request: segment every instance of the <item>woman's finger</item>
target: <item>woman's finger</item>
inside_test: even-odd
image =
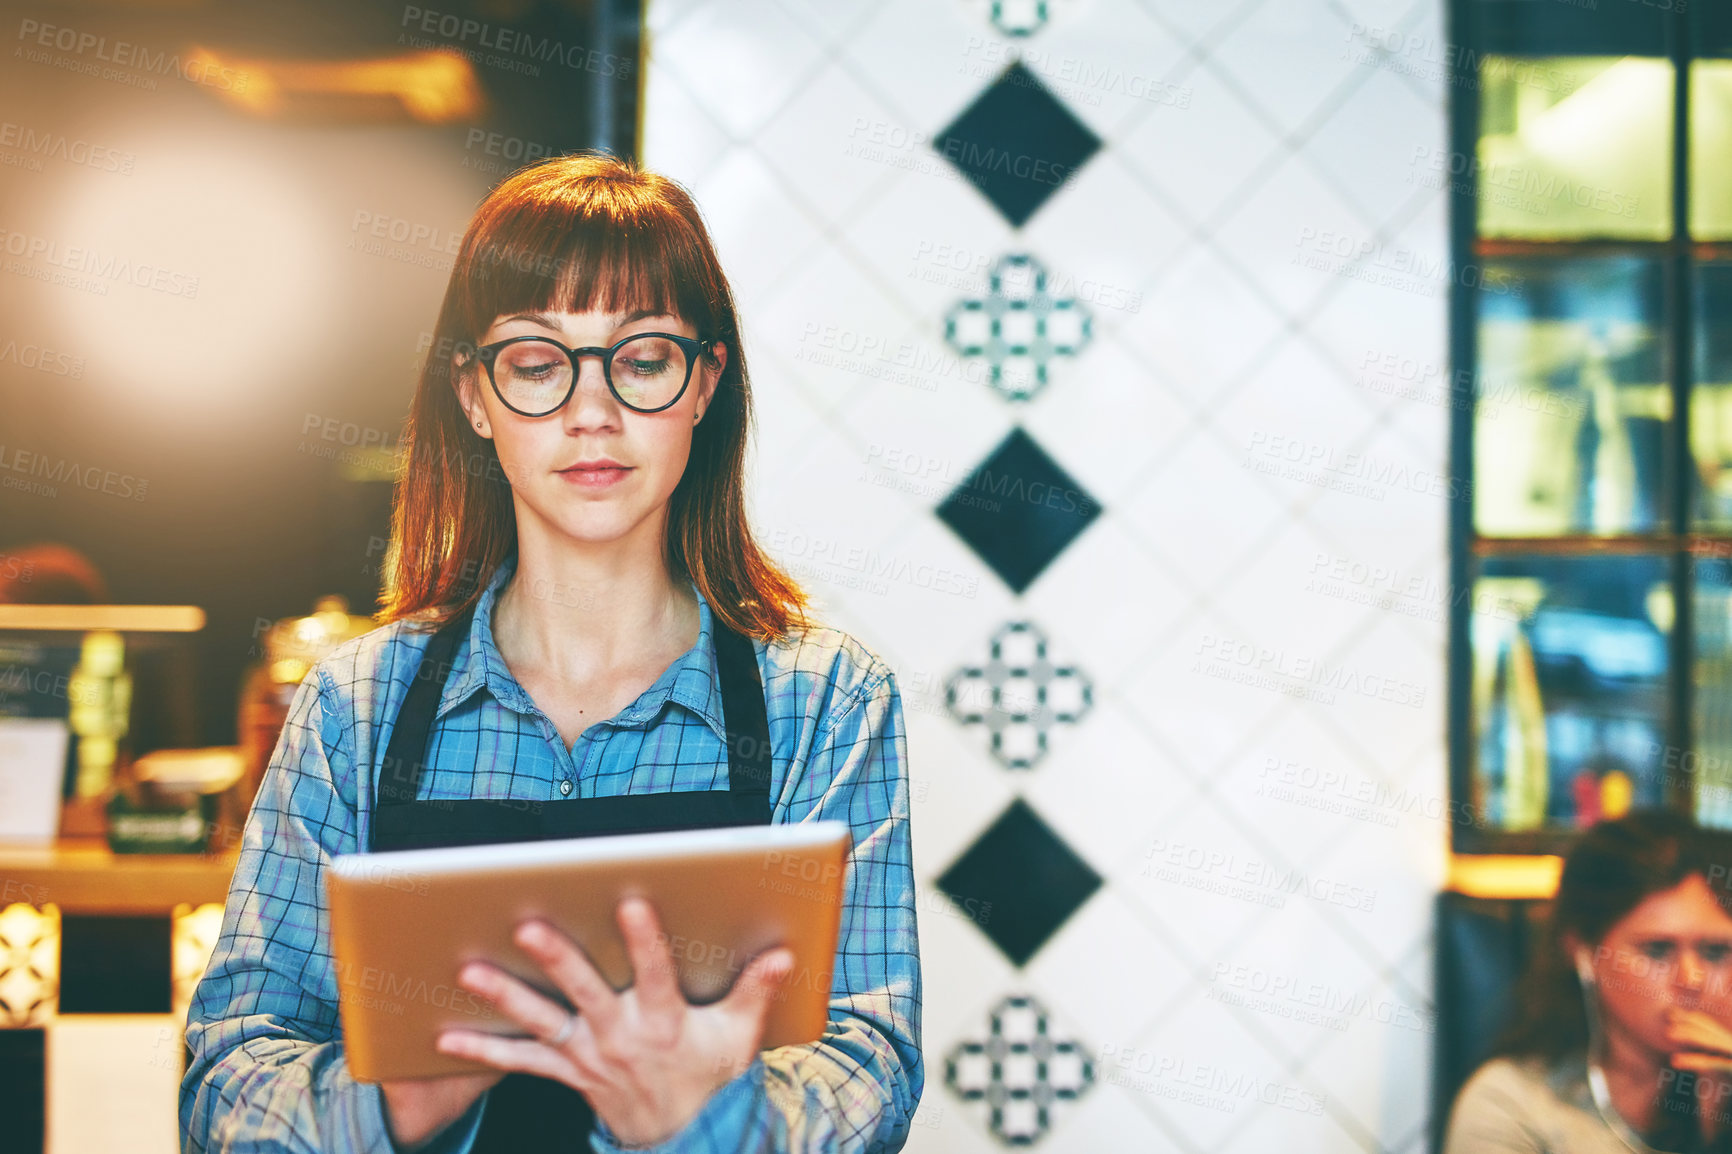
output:
[[[570,1012],[510,974],[486,963],[472,962],[461,968],[458,977],[459,984],[482,997],[537,1038],[547,1041],[563,1031]]]
[[[776,948],[759,955],[748,965],[720,1005],[728,1013],[750,1022],[754,1028],[754,1042],[761,1039],[764,1022],[772,1005],[781,998],[792,973],[794,956],[787,948]]]
[[[590,961],[570,939],[546,922],[532,919],[519,924],[514,939],[543,969],[597,1034],[604,1034],[613,1028],[619,1016],[618,996],[596,970]]]
[[[633,980],[639,1006],[648,1014],[660,1018],[675,1018],[688,1006],[677,984],[675,966],[655,910],[649,902],[639,898],[627,898],[618,904],[616,915],[634,972]]]
[[[1716,1022],[1699,1016],[1685,1016],[1681,1014],[1672,1019],[1668,1027],[1668,1035],[1674,1041],[1700,1049],[1732,1054],[1732,1035]]]
[[[1716,1054],[1703,1053],[1691,1051],[1682,1051],[1671,1055],[1671,1064],[1675,1069],[1702,1072],[1732,1072],[1732,1057]]]
[[[557,1051],[532,1039],[517,1039],[464,1030],[441,1031],[436,1040],[436,1048],[439,1052],[481,1063],[503,1071],[525,1073],[555,1079],[582,1091],[585,1080],[573,1064]]]

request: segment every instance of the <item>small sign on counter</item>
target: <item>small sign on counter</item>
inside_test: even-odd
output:
[[[69,737],[67,721],[51,718],[0,718],[0,841],[51,842],[57,836]]]

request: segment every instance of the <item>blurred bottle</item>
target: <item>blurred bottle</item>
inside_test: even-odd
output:
[[[238,785],[225,795],[220,818],[222,840],[235,844],[283,726],[297,687],[314,665],[338,645],[375,627],[374,619],[349,613],[347,601],[338,595],[318,599],[310,616],[280,619],[263,634],[259,658],[244,673],[236,728],[245,767]]]

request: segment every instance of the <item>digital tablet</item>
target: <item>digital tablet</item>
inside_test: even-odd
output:
[[[514,929],[525,918],[542,918],[572,937],[615,990],[630,986],[633,973],[615,917],[616,904],[628,895],[645,898],[656,908],[685,996],[696,1005],[720,999],[755,955],[781,945],[796,956],[792,975],[768,1014],[763,1048],[817,1041],[827,1020],[850,831],[842,822],[817,822],[336,856],[326,878],[346,1055],[352,1076],[366,1082],[474,1072],[477,1064],[435,1050],[437,1033],[455,1027],[521,1037],[527,1032],[456,982],[461,966],[475,959],[495,964],[565,1004],[541,969],[513,943]]]

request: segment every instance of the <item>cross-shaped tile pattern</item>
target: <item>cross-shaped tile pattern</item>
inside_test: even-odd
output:
[[[945,1057],[945,1085],[965,1102],[984,1104],[990,1131],[1008,1146],[1033,1146],[1050,1130],[1055,1103],[1074,1101],[1091,1087],[1096,1073],[1083,1047],[1074,1040],[1054,1038],[1051,1013],[1033,997],[1014,995],[1005,997],[988,1013],[986,1037],[958,1042]]]
[[[1054,665],[1048,657],[1046,635],[1031,622],[1010,622],[1000,628],[989,641],[989,657],[984,665],[963,667],[946,679],[945,706],[960,723],[984,725],[989,730],[991,751],[1002,764],[1011,769],[1031,769],[1047,754],[1049,733],[1056,723],[1074,724],[1082,720],[1092,706],[1092,681],[1076,667]]]
[[[969,647],[1008,621],[1037,620],[1093,675],[1089,716],[1051,744],[1036,773],[1010,773],[936,700],[907,714],[924,909],[955,909],[940,881],[1019,803],[1100,883],[1018,963],[993,938],[994,924],[1044,926],[1041,900],[921,921],[931,1099],[938,1095],[938,1061],[983,1032],[966,1011],[991,993],[1035,997],[1099,1043],[1251,1071],[1324,1104],[1314,1117],[1247,1100],[1223,1112],[1104,1081],[1051,1117],[1043,1151],[1170,1150],[1193,1154],[1292,1149],[1418,1154],[1426,1135],[1428,1035],[1355,1018],[1344,1031],[1287,1020],[1238,995],[1235,976],[1312,984],[1359,1004],[1429,1006],[1431,875],[1446,829],[1411,812],[1354,811],[1290,784],[1325,776],[1379,796],[1442,797],[1442,617],[1388,612],[1350,588],[1318,592],[1312,574],[1341,560],[1446,581],[1446,502],[1393,489],[1380,500],[1246,466],[1272,444],[1384,459],[1417,471],[1445,469],[1447,411],[1406,397],[1376,368],[1385,353],[1446,369],[1443,285],[1378,283],[1377,254],[1446,255],[1445,202],[1414,150],[1446,151],[1440,0],[1055,1],[1028,33],[994,23],[989,3],[651,0],[645,160],[690,184],[711,220],[744,311],[761,435],[754,516],[762,529],[813,527],[868,549],[915,541],[924,561],[957,570],[982,558],[1001,576],[968,599],[814,582],[824,613],[890,660],[906,684],[941,682]],[[1090,313],[1089,341],[1014,408],[988,392],[990,365],[955,353],[944,323],[958,299],[978,299],[1003,256],[1028,253]],[[950,517],[992,493],[963,484],[1007,444],[1092,489],[1089,521]],[[1296,696],[1206,657],[1238,646],[1425,686],[1425,710],[1342,693],[1333,703]],[[1049,185],[1055,149],[987,146],[992,132],[959,132],[1005,96],[1044,108],[1031,124],[1080,123],[1097,144]],[[858,466],[895,450],[921,460],[934,485],[862,492]],[[1272,876],[1360,887],[1369,911],[1251,885]],[[989,1130],[959,1138],[946,1121],[911,1132],[909,1154],[943,1154],[1006,1138]],[[894,351],[898,360],[839,369],[800,352],[828,339]],[[1307,263],[1326,235],[1372,255]],[[1026,179],[989,166],[1020,151]],[[893,371],[928,360],[942,368],[899,380]],[[719,39],[740,49],[718,65]]]
[[[992,0],[990,17],[993,27],[1009,36],[1027,37],[1043,28],[1049,17],[1048,0]]]
[[[990,366],[990,384],[1009,400],[1028,400],[1048,384],[1049,367],[1057,356],[1073,357],[1089,343],[1092,319],[1087,308],[1073,297],[1058,297],[1049,292],[1046,268],[1029,254],[1012,254],[1001,258],[990,270],[987,296],[959,301],[945,317],[945,339],[963,357],[984,358]]]

